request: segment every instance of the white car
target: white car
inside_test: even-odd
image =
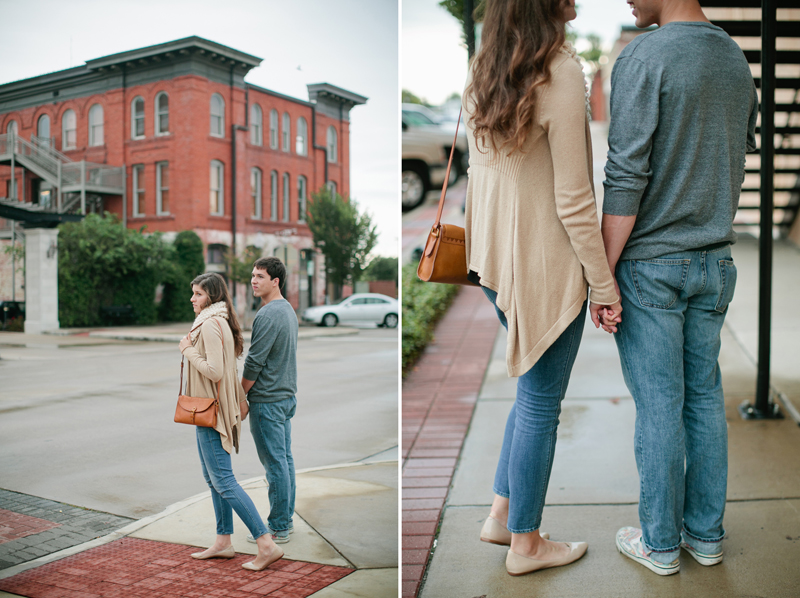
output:
[[[302,321],[330,327],[335,326],[340,323],[344,324],[355,323],[372,323],[389,328],[397,327],[399,320],[399,305],[396,299],[385,295],[374,293],[359,293],[352,295],[333,305],[324,305],[307,308],[302,315]]]

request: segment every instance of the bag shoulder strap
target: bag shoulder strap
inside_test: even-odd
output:
[[[462,114],[463,107],[460,108],[454,136],[454,140],[452,145],[444,182],[438,206],[437,214],[432,228],[432,232],[436,231],[437,236],[440,223],[443,210],[447,187],[449,183],[451,169],[457,138],[459,126]]]

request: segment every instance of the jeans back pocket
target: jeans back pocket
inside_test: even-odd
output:
[[[691,259],[651,259],[649,260],[632,260],[631,265],[632,278],[640,304],[644,307],[667,309],[673,305],[677,299],[680,292],[685,286]]]
[[[726,259],[722,259],[718,261],[720,273],[721,287],[720,294],[714,309],[722,314],[726,310],[733,297],[737,276],[737,270],[732,260]]]

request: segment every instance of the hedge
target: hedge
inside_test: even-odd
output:
[[[416,264],[410,264],[403,267],[402,274],[402,368],[404,377],[410,371],[419,356],[432,338],[436,323],[446,311],[459,290],[457,286],[423,282],[419,280],[416,274]]]

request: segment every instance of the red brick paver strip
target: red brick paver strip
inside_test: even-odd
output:
[[[0,508],[0,544],[42,532],[59,526],[60,524],[51,522],[46,520],[17,513]]]
[[[464,287],[436,328],[434,340],[426,349],[415,368],[403,382],[402,403],[403,450],[402,515],[403,553],[402,562],[402,596],[410,598],[418,594],[452,478],[474,409],[486,369],[489,363],[499,325],[494,309],[479,288]]]
[[[304,598],[352,573],[353,569],[281,559],[262,572],[242,570],[242,563],[252,560],[252,555],[238,554],[232,559],[194,560],[189,554],[202,550],[195,547],[131,538],[124,538],[41,566],[0,581],[0,590],[32,598],[166,598],[199,597],[250,598],[269,596],[273,598]]]

